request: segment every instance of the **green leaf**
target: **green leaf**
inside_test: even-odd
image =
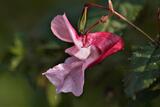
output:
[[[133,70],[132,71],[124,80],[126,88],[125,89],[126,94],[130,97],[134,98],[136,97],[136,93],[150,87],[156,80],[159,76],[160,78],[160,48],[158,48],[154,46],[149,45],[147,46],[140,46],[142,47],[135,46],[134,48],[135,52],[134,50],[131,60],[131,65]]]
[[[57,94],[55,90],[56,90],[54,86],[53,85],[49,85],[47,89],[47,95],[49,103],[51,107],[55,107],[59,104],[60,100],[61,99],[59,94]]]
[[[132,21],[135,20],[138,15],[138,14],[142,8],[142,5],[136,4],[132,4],[128,2],[123,2],[125,3],[121,3],[120,7],[118,9],[120,12],[121,13],[126,17],[128,17],[126,18]]]
[[[12,60],[11,58],[11,63],[10,68],[11,70],[15,70],[18,66],[22,60],[24,56],[25,51],[22,40],[21,39],[18,34],[15,36],[14,44],[10,49],[10,50],[13,55]]]

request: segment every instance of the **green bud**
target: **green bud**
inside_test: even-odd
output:
[[[84,7],[81,18],[80,19],[78,25],[79,32],[83,34],[86,26],[87,18],[88,7]]]

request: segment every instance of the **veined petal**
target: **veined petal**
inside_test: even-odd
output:
[[[97,32],[95,33],[89,33],[87,37],[88,37],[88,42],[91,46],[95,46],[97,49],[97,51],[98,49],[100,54],[99,57],[90,65],[93,65],[100,62],[101,61],[108,56],[109,56],[123,49],[124,47],[124,42],[121,37],[118,36],[112,33],[108,32]]]
[[[49,79],[51,83],[55,85],[56,87],[60,87],[61,85],[62,83],[63,85],[64,77],[69,73],[68,68],[69,70],[69,66],[64,64],[59,64],[55,66],[54,67],[49,69],[50,70],[46,70],[48,71],[42,74],[44,75]]]
[[[110,49],[106,50],[99,56],[97,60],[92,63],[92,65],[96,64],[100,62],[105,58],[116,53],[117,52],[123,49],[124,47],[124,43],[122,39],[118,39],[120,40],[116,42]]]
[[[56,35],[55,36],[64,41],[69,42],[74,42],[74,43],[78,48],[82,46],[82,43],[80,38],[77,33],[68,20],[65,14],[63,15],[58,15],[52,20],[51,24],[51,28],[52,32]]]
[[[109,49],[117,43],[121,38],[120,36],[119,38],[119,36],[109,32],[97,32],[95,33],[89,33],[87,37],[88,37],[88,42],[92,45],[96,46],[102,53]]]
[[[67,58],[65,62],[54,67],[48,70],[47,72],[43,73],[43,75],[45,75],[50,81],[50,82],[56,86],[56,89],[58,93],[62,92],[66,93],[67,92],[72,92],[75,96],[79,96],[81,95],[83,91],[84,79],[84,70],[82,68],[83,62],[78,59],[74,57]]]

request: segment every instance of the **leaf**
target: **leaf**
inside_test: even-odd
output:
[[[125,93],[130,97],[134,98],[136,97],[136,93],[150,87],[156,80],[159,76],[160,78],[160,48],[155,47],[150,45],[146,46],[140,46],[142,47],[135,46],[134,48],[135,52],[134,50],[131,60],[131,65],[133,70],[132,71],[124,80],[125,84]]]
[[[125,3],[121,3],[120,7],[118,9],[120,12],[121,13],[126,17],[128,17],[126,18],[132,21],[135,20],[138,15],[138,14],[142,8],[142,5],[136,4],[132,4],[128,2],[123,2]]]
[[[23,43],[21,39],[17,34],[14,41],[14,45],[10,48],[10,50],[13,55],[12,60],[11,58],[11,63],[10,68],[11,70],[15,70],[22,60],[24,56],[25,51],[24,48]]]
[[[56,90],[54,86],[53,85],[49,85],[47,89],[47,95],[49,103],[51,107],[56,107],[60,102],[60,98],[61,100],[60,96],[61,95],[59,95],[54,91]]]

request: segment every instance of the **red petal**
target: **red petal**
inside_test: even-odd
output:
[[[106,32],[98,32],[94,33],[90,33],[87,35],[88,39],[88,43],[96,47],[100,50],[100,55],[97,59],[97,60],[93,62],[90,66],[100,62],[101,61],[106,57],[111,55],[123,49],[124,48],[124,44],[123,39],[119,36],[116,35],[112,33]]]

